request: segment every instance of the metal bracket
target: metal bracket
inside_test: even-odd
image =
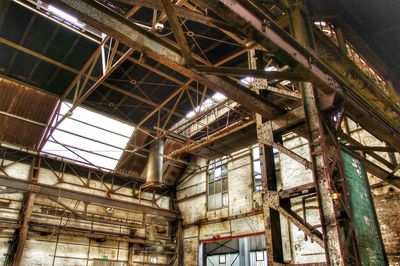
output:
[[[40,191],[40,186],[32,184],[29,185],[29,190],[30,192],[39,193]]]
[[[275,191],[271,191],[269,190],[265,192],[264,197],[264,203],[271,208],[277,210],[280,208],[280,201],[279,192]]]

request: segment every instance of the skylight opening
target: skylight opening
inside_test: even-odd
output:
[[[252,77],[246,77],[242,79],[239,81],[243,84],[248,86],[251,85],[254,80],[254,78]]]
[[[269,66],[265,68],[265,71],[269,72],[270,71],[277,71],[277,68],[274,66]]]
[[[217,103],[221,102],[226,99],[227,99],[227,97],[221,93],[217,92],[212,97],[205,100],[204,101],[201,105],[198,106],[193,110],[187,113],[186,116],[187,118],[191,118],[195,116],[198,113],[207,110],[212,107],[216,105]]]
[[[116,120],[89,110],[82,107],[78,107],[73,111],[72,115],[66,114],[70,108],[69,104],[63,102],[61,107],[58,120],[63,116],[68,115],[68,116],[54,131],[44,146],[42,152],[59,156],[86,164],[98,167],[104,170],[114,170],[128,142],[130,137],[134,130],[134,127]]]
[[[240,82],[245,85],[247,86],[251,85],[254,81],[254,78],[252,77],[246,77],[242,79],[241,78]],[[278,71],[278,69],[274,66],[268,66],[263,69],[267,72],[272,71]]]
[[[48,11],[53,14],[67,22],[68,22],[80,28],[84,28],[84,24],[78,21],[78,19],[59,9],[51,5],[48,5],[47,10]]]
[[[56,7],[41,0],[14,0],[12,1],[30,10],[35,13],[47,18],[77,33],[94,42],[100,43],[101,32],[80,21],[72,15]]]

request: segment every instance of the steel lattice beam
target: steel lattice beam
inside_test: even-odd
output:
[[[32,190],[33,187],[38,190],[38,194],[46,196],[54,197],[58,197],[82,201],[85,202],[118,208],[119,208],[136,212],[142,212],[148,214],[161,216],[172,219],[176,219],[180,216],[178,212],[172,210],[157,208],[136,203],[113,199],[100,196],[92,194],[50,185],[42,184],[38,183],[34,183],[24,180],[17,178],[12,177],[8,177],[4,175],[0,175],[0,182],[2,186],[9,188],[18,190],[22,192],[27,192]]]
[[[313,84],[325,91],[333,91],[345,98],[346,105],[351,109],[353,116],[358,119],[362,126],[380,137],[389,143],[398,150],[400,150],[400,132],[394,122],[389,120],[379,111],[371,107],[371,104],[361,97],[348,79],[338,75],[332,68],[323,63],[314,51],[304,47],[287,32],[283,29],[258,6],[258,4],[251,0],[243,1],[219,0],[196,0],[195,3],[199,4],[204,8],[210,8],[217,14],[221,14],[222,18],[232,23],[237,29],[250,38],[257,41],[260,45],[278,57],[281,61],[303,73],[309,75]],[[249,11],[244,5],[245,2],[258,12]],[[364,116],[360,119],[360,113]]]
[[[275,118],[282,110],[262,97],[253,92],[247,88],[231,80],[218,77],[214,75],[202,75],[186,67],[185,61],[179,50],[131,22],[114,13],[105,7],[92,1],[82,0],[84,1],[64,0],[52,0],[48,2],[77,17],[81,21],[99,30],[142,53],[146,56],[169,67],[198,82],[210,88],[223,93],[228,97],[254,111],[261,114],[266,118],[271,119]]]

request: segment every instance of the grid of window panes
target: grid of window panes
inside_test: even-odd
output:
[[[251,148],[252,153],[252,163],[254,190],[257,191],[261,191],[262,189],[262,184],[261,165],[260,154],[259,145],[256,145]],[[280,176],[280,161],[278,151],[274,149],[273,154],[274,152],[275,169],[276,177],[279,178]]]
[[[210,161],[208,165],[208,209],[211,210],[223,208],[228,206],[228,184],[227,163],[227,159],[225,157]]]

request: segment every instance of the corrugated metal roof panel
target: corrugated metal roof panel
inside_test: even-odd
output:
[[[183,174],[187,166],[187,164],[179,161],[181,161],[185,161],[189,162],[189,156],[186,154],[181,154],[176,157],[178,161],[165,159],[164,157],[164,165],[163,180],[168,184],[172,185],[176,180],[178,178]],[[169,154],[176,150],[181,149],[184,145],[184,144],[168,139],[167,138],[165,145],[165,149],[164,153]]]
[[[8,114],[31,120],[40,123],[46,124],[50,117],[57,103],[57,98],[7,79],[0,78],[0,111],[4,112]],[[43,126],[7,115],[3,113],[0,117],[0,141],[2,141],[25,147],[35,148],[40,140],[45,128]]]
[[[141,177],[147,162],[147,156],[140,156],[140,155],[124,151],[116,167],[116,171],[126,174],[138,177]],[[141,147],[144,144],[147,137],[147,134],[139,130],[135,130],[135,131],[128,143],[126,149],[131,150],[137,147]]]

